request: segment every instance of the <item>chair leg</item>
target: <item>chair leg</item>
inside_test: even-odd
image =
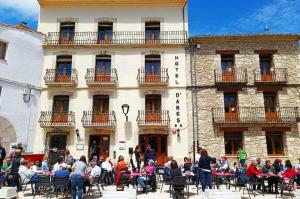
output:
[[[160,193],[161,193],[163,188],[164,182],[162,182],[161,189],[160,188]]]

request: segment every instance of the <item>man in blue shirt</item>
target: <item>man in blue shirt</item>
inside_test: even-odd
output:
[[[157,152],[156,154],[155,150],[151,149],[151,145],[149,144],[146,145],[146,150],[144,154],[144,165],[147,165],[149,161],[149,160],[153,160],[155,163],[157,159]]]
[[[67,169],[67,167],[63,166],[61,166],[61,169],[60,169],[56,171],[55,170],[54,177],[62,178],[65,177],[69,177],[70,173]]]

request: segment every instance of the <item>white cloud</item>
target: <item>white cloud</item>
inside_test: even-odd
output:
[[[37,18],[39,11],[39,5],[37,1],[38,0],[0,0],[0,9],[7,9],[12,10],[15,12],[16,12],[25,17],[33,18]]]

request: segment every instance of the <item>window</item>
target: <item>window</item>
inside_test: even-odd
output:
[[[67,113],[69,110],[69,96],[59,95],[58,96],[54,96],[53,105],[53,112],[56,113]]]
[[[160,22],[146,22],[145,25],[145,32],[146,40],[148,41],[159,40],[160,34]]]
[[[62,22],[60,25],[60,44],[72,44],[74,40],[75,32],[75,23],[73,22]]]
[[[161,109],[161,95],[146,95],[145,105],[146,111],[146,112],[153,113],[160,113]]]
[[[237,109],[237,93],[224,93],[224,101],[225,113],[235,113],[237,112],[236,107]]]
[[[107,42],[111,41],[112,40],[113,32],[113,22],[102,22],[98,23],[98,43]]]
[[[275,133],[271,132],[266,134],[267,149],[268,155],[284,155],[283,140],[283,134],[284,133],[280,132]]]
[[[58,82],[67,82],[71,81],[72,69],[72,56],[68,55],[60,55],[62,56],[57,56],[56,68],[55,75],[55,81]]]
[[[272,92],[271,93],[267,92],[264,92],[263,94],[264,98],[264,102],[265,110],[266,113],[273,112],[277,111],[276,110],[276,95],[277,97],[276,93]]]
[[[225,151],[225,154],[228,155],[236,155],[237,151],[240,149],[242,149],[243,144],[243,140],[242,133],[240,132],[224,132]]]
[[[260,70],[262,75],[270,75],[271,73],[272,57],[272,55],[261,55],[259,56],[260,64]]]
[[[224,73],[228,73],[233,72],[234,68],[234,55],[221,55],[221,64],[222,72]]]
[[[111,56],[109,55],[97,55],[96,58],[96,75],[110,75],[111,69]]]
[[[1,60],[5,60],[6,55],[7,43],[0,41],[0,58]]]
[[[108,113],[109,111],[109,96],[107,95],[97,95],[93,96],[93,112],[96,113]]]

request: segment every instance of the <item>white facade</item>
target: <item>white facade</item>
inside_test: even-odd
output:
[[[38,116],[38,103],[39,105],[41,79],[42,75],[43,51],[42,45],[44,41],[44,35],[35,32],[23,30],[14,26],[4,24],[0,24],[0,41],[6,43],[7,49],[6,47],[5,59],[0,59],[0,85],[1,89],[0,104],[0,131],[1,143],[7,148],[13,143],[20,142],[27,147],[26,152],[33,152],[33,147],[36,128],[35,129]],[[28,100],[28,95],[23,99],[24,92],[28,94],[31,87],[31,94],[29,102]]]
[[[38,123],[35,149],[36,153],[46,152],[50,150],[48,136],[52,134],[58,134],[62,132],[68,136],[66,146],[77,159],[81,155],[88,155],[89,147],[91,140],[91,135],[110,135],[109,155],[113,158],[123,155],[128,158],[128,149],[139,144],[139,136],[149,134],[153,135],[160,134],[167,136],[167,152],[164,156],[171,156],[179,160],[188,155],[189,148],[188,143],[187,115],[186,108],[186,67],[185,62],[186,56],[185,51],[186,43],[178,45],[109,45],[45,45],[45,52],[43,74],[45,75],[47,69],[55,69],[57,65],[57,55],[72,55],[72,69],[77,69],[78,81],[75,86],[56,85],[49,86],[42,82],[41,105],[40,111],[53,111],[53,100],[55,95],[69,95],[69,111],[73,111],[75,115],[75,124],[70,128],[42,127]],[[184,3],[168,4],[161,3],[151,4],[146,3],[145,5],[122,5],[114,4],[103,6],[87,7],[50,6],[42,5],[41,10],[38,30],[45,34],[60,31],[60,23],[67,21],[75,22],[75,32],[98,32],[98,22],[105,21],[113,22],[113,32],[126,31],[145,31],[145,22],[152,21],[160,22],[160,31],[187,31],[187,9]],[[91,111],[93,107],[93,95],[109,95],[109,111],[114,111],[116,116],[116,123],[114,129],[100,128],[84,128],[82,121],[83,111]],[[138,124],[137,119],[139,110],[145,110],[145,96],[149,94],[157,94],[161,96],[161,110],[169,110],[170,124],[162,128],[150,126],[141,128]],[[88,86],[85,78],[88,68],[94,68],[97,55],[111,55],[111,67],[117,69],[118,82],[116,87]],[[145,59],[146,55],[160,55],[161,68],[167,68],[169,79],[168,85],[160,85],[140,86],[137,79],[139,69],[145,68]],[[127,123],[121,107],[124,103],[130,105],[129,115],[129,124]],[[175,130],[175,124],[180,129],[179,133],[172,133],[171,129]],[[79,136],[75,133],[78,128]]]

